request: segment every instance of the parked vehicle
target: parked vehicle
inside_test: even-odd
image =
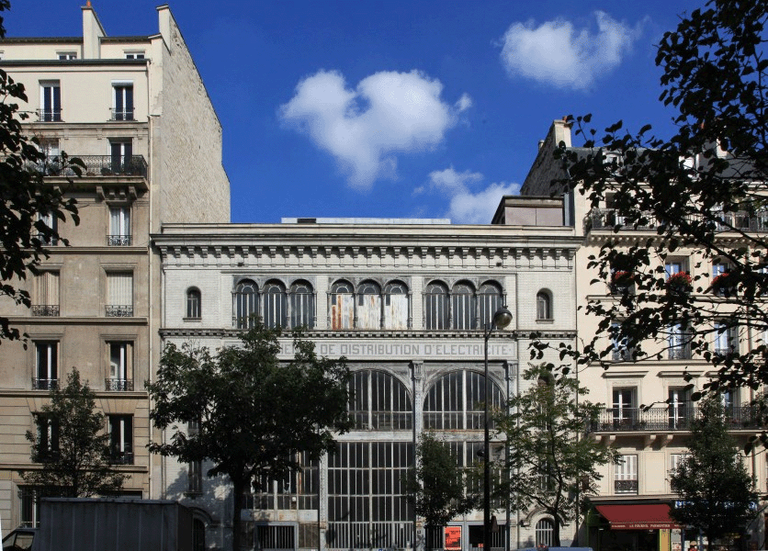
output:
[[[36,528],[27,528],[19,527],[8,534],[2,541],[2,551],[35,551],[33,544],[37,530]]]
[[[40,512],[40,526],[34,539],[34,546],[30,551],[127,551],[150,550],[193,551],[193,521],[191,511],[177,502],[164,500],[143,500],[119,498],[110,499],[80,498],[42,498]]]

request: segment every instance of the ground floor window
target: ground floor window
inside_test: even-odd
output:
[[[412,442],[341,442],[336,453],[328,455],[328,489],[329,493],[327,543],[328,548],[405,548],[413,545],[413,507],[408,501],[404,483],[408,469],[412,463],[413,447]]]
[[[548,518],[544,518],[537,522],[535,532],[537,547],[549,547],[553,545],[554,533],[554,525],[552,520]]]

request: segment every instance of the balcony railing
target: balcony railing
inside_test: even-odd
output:
[[[129,235],[107,235],[107,246],[130,246],[132,243],[132,237]]]
[[[61,122],[61,109],[37,109],[36,111],[38,118],[39,122]]]
[[[124,109],[111,108],[111,120],[118,121],[134,121],[134,108],[122,108]]]
[[[60,305],[32,305],[31,309],[33,316],[39,316],[56,317],[60,316]]]
[[[600,412],[598,419],[591,425],[591,432],[673,431],[690,431],[692,421],[700,416],[700,409],[691,405],[679,405],[675,406],[646,408],[608,408]],[[737,430],[760,429],[763,425],[757,408],[748,406],[742,407],[727,407],[725,413],[725,422],[729,430]]]
[[[736,231],[759,232],[768,232],[768,212],[751,213],[744,211],[739,212],[718,213],[719,221],[713,221],[712,229],[718,233],[733,231],[733,227]],[[636,229],[634,224],[628,224],[626,217],[621,215],[614,209],[593,209],[587,216],[585,220],[585,230],[588,232],[592,230],[612,230],[617,225],[621,225],[622,229],[633,230],[655,230],[658,225],[652,213],[646,213],[647,223],[638,225]]]
[[[133,381],[129,379],[113,378],[105,378],[105,391],[134,391],[134,386]]]
[[[32,390],[52,390],[58,388],[58,379],[50,379],[32,378]]]
[[[132,305],[105,305],[105,313],[106,317],[134,317],[134,310]]]
[[[126,450],[122,451],[115,449],[112,451],[110,461],[112,464],[123,465],[134,465],[134,455],[132,451],[128,445],[125,449]]]
[[[74,155],[70,155],[79,159],[84,165],[83,174],[87,176],[137,176],[146,177],[148,172],[148,165],[143,156],[138,155],[114,157],[110,155]],[[44,162],[31,164],[28,168],[40,171],[46,176],[61,176],[70,177],[76,174],[71,168],[64,165],[59,157],[49,157]]]
[[[691,350],[690,346],[673,346],[668,349],[668,360],[684,360],[691,359]]]
[[[615,480],[614,483],[615,494],[638,494],[638,480]]]

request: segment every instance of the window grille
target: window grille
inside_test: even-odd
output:
[[[431,330],[443,330],[449,328],[449,294],[448,287],[444,284],[440,282],[433,282],[427,286],[425,296],[425,311],[426,329]]]
[[[447,374],[436,381],[427,392],[424,405],[424,428],[429,429],[444,430],[467,429],[484,429],[485,378],[483,374],[472,371],[456,371]],[[491,380],[491,409],[501,407],[503,396],[499,387]]]
[[[233,297],[234,303],[234,311],[235,315],[234,326],[239,329],[247,329],[253,327],[254,323],[254,316],[258,314],[258,297],[256,284],[250,280],[243,280],[236,285]]]
[[[548,518],[545,518],[538,521],[535,528],[536,545],[539,548],[543,547],[548,548],[554,544],[554,525],[552,520]]]
[[[302,281],[298,281],[292,284],[290,291],[290,307],[291,327],[296,328],[300,327],[313,328],[315,316],[315,300],[313,288],[308,282]]]
[[[406,388],[397,378],[386,372],[369,370],[362,370],[354,372],[349,384],[350,389],[349,413],[353,417],[357,430],[410,430],[412,426],[412,404]]]
[[[492,323],[496,312],[503,306],[502,293],[501,287],[495,283],[488,282],[482,285],[478,293],[480,312],[480,320],[484,327],[488,324]]]
[[[264,324],[268,327],[272,328],[281,327],[286,327],[287,323],[287,300],[285,288],[281,282],[268,282],[264,288]]]
[[[475,291],[471,284],[465,282],[456,284],[453,288],[451,296],[452,317],[454,325],[454,329],[461,330],[477,329],[477,321],[476,300]]]

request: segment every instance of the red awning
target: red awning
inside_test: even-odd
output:
[[[632,504],[630,505],[600,505],[596,506],[597,511],[609,521],[611,529],[626,530],[642,529],[643,530],[681,528],[669,516],[669,504]]]

